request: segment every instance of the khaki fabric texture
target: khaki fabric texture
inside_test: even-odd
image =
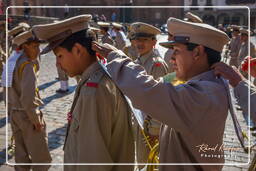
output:
[[[199,23],[203,23],[202,19],[198,16],[190,12],[187,12],[185,15],[186,19],[191,22]]]
[[[238,37],[232,37],[232,38],[229,45],[230,53],[230,60],[229,65],[231,66],[235,65],[234,66],[238,67],[238,56],[241,44],[240,37],[241,36],[236,36]]]
[[[134,22],[136,23],[132,23],[130,27],[130,31],[134,34],[139,33],[145,33],[153,35],[157,35],[161,33],[161,30],[156,27],[153,26],[149,24],[141,22]]]
[[[178,40],[178,37],[184,37],[187,39],[187,43],[193,43],[205,46],[221,53],[224,46],[224,45],[228,43],[229,39],[229,38],[226,33],[210,25],[202,23],[196,23],[183,21],[176,18],[170,17],[167,22],[167,24],[168,32],[174,36],[174,41],[170,41],[165,44],[166,47],[169,47],[166,45],[170,44],[171,45],[175,43],[185,43],[180,40]]]
[[[122,94],[98,63],[94,63],[82,74],[81,79],[76,90],[75,97],[73,98],[78,98],[72,113],[72,119],[64,150],[64,162],[67,163],[134,163],[134,144],[131,121],[131,112]],[[64,166],[64,171],[99,171],[97,170],[106,171],[132,171],[134,166],[102,166]],[[80,94],[77,93],[80,88]],[[93,87],[88,85],[93,84]]]
[[[101,42],[104,43],[102,44],[107,43],[111,45],[115,46],[115,42],[114,41],[109,34],[105,34],[105,36],[104,34],[101,40]]]
[[[25,55],[22,55],[18,60],[15,67],[13,79],[13,86],[9,90],[9,102],[11,106],[9,110],[11,121],[11,126],[13,131],[13,135],[15,140],[15,161],[18,163],[51,163],[51,157],[48,148],[48,139],[46,134],[46,130],[39,132],[35,131],[33,124],[38,123],[39,117],[44,121],[43,116],[38,107],[42,105],[43,103],[39,95],[39,92],[36,91],[37,87],[37,80],[36,71],[34,66],[38,65],[38,61],[29,61]],[[51,166],[32,166],[33,169],[38,170],[46,171]],[[30,62],[25,65],[23,70],[21,74],[19,73],[19,69],[24,62]],[[31,166],[16,166],[17,170],[24,168],[28,169]]]
[[[161,80],[156,80],[149,76],[143,68],[138,65],[133,64],[130,58],[126,57],[121,51],[114,51],[109,54],[107,58],[109,62],[107,66],[108,70],[112,77],[123,93],[129,97],[135,107],[150,115],[162,123],[160,135],[160,163],[224,163],[224,157],[216,158],[202,157],[197,146],[204,144],[222,144],[225,125],[228,112],[228,100],[225,88],[221,80],[217,79],[212,71],[202,73],[190,79],[187,83],[176,87],[171,84],[162,82]],[[221,171],[223,166],[219,166],[215,165],[211,166],[174,166],[176,165],[169,166],[160,166],[160,171],[171,171],[169,170],[181,171],[185,170],[194,171],[202,170],[207,171],[212,170]],[[211,152],[207,151],[205,155],[223,155],[222,151]]]
[[[238,55],[238,64],[241,65],[241,63],[244,59],[245,57],[249,56],[249,54],[250,52],[250,56],[253,58],[255,58],[256,56],[256,51],[255,46],[251,41],[250,44],[250,48],[249,50],[248,43],[249,42],[245,42],[241,43],[240,49]]]

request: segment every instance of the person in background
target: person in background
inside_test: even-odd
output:
[[[117,23],[112,23],[113,28],[116,34],[116,36],[114,40],[115,42],[115,47],[118,49],[123,50],[123,49],[126,45],[126,40],[127,40],[125,35],[122,29],[123,26],[121,24]]]
[[[6,67],[4,70],[9,75],[8,81],[5,77],[3,80],[3,84],[8,90],[8,102],[10,105],[10,121],[13,134],[15,141],[15,161],[17,164],[22,163],[26,163],[29,165],[16,165],[14,170],[30,170],[31,167],[34,170],[46,171],[51,167],[48,165],[36,165],[30,166],[29,163],[49,163],[52,161],[48,148],[48,140],[46,132],[46,124],[44,120],[43,114],[39,108],[44,104],[39,94],[39,90],[37,86],[37,76],[39,68],[37,66],[37,59],[39,56],[40,51],[39,46],[41,42],[33,34],[30,30],[22,33],[15,37],[13,41],[17,48],[16,51],[20,51],[13,54],[8,60],[8,72]]]

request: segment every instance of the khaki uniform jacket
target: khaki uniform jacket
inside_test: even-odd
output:
[[[26,64],[24,68],[22,73],[20,73],[19,69],[21,65],[25,62],[30,60],[23,55],[17,61],[13,76],[13,85],[9,90],[8,94],[9,92],[8,98],[9,96],[9,102],[12,106],[12,110],[25,110],[26,113],[31,122],[34,123],[38,121],[38,119],[37,115],[40,114],[38,108],[38,107],[43,105],[43,103],[41,99],[37,90],[37,72],[35,69],[34,65],[38,65],[38,60],[32,61],[28,64]]]
[[[224,86],[220,80],[215,78],[213,71],[203,73],[191,79],[185,84],[174,87],[172,84],[155,80],[145,72],[143,68],[137,65],[133,64],[131,60],[120,51],[114,51],[109,54],[107,58],[109,62],[107,66],[109,72],[116,83],[123,93],[129,97],[135,107],[150,115],[156,119],[163,123],[160,135],[160,163],[224,163],[224,157],[204,157],[205,154],[214,155],[220,155],[224,154],[221,150],[200,152],[200,145],[207,144],[211,147],[219,145],[223,143],[223,137],[226,119],[228,111],[228,98]],[[195,171],[202,170],[207,171],[211,170],[220,171],[223,166],[174,166],[159,166],[161,171],[185,171],[183,170]]]
[[[167,65],[161,57],[159,56],[158,51],[154,50],[151,50],[150,52],[144,55],[139,57],[138,59],[133,62],[137,64],[138,64],[144,67],[148,75],[151,75],[156,79],[165,75],[168,73],[168,67]]]
[[[101,39],[103,44],[106,43],[110,44],[111,45],[115,46],[115,42],[114,41],[109,34],[104,34],[106,35],[103,35],[102,39]]]
[[[239,51],[241,45],[240,36],[236,36],[238,37],[232,37],[232,38],[230,42],[230,46],[229,44],[230,48],[230,54],[231,58],[237,58]]]
[[[248,42],[243,42],[241,45],[238,56],[239,64],[240,65],[242,61],[243,61],[245,57],[249,55],[248,44]],[[250,56],[254,58],[256,57],[256,53],[255,46],[251,41],[250,44]]]
[[[130,109],[124,97],[107,74],[105,72],[102,68],[99,63],[96,62],[89,67],[82,75],[75,94],[75,98],[78,98],[72,113],[72,119],[66,142],[64,149],[64,162],[67,163],[134,163],[134,143],[131,124],[131,114]],[[65,166],[63,170],[67,171],[126,171],[132,171],[134,166],[102,166]]]
[[[241,107],[244,112],[248,113],[248,107],[249,109],[248,102],[248,98],[249,82],[247,81],[241,81],[234,89],[236,99],[237,97],[238,103]],[[251,117],[256,123],[256,87],[252,85],[251,84],[250,95],[250,109]]]
[[[126,39],[124,33],[122,31],[118,31],[117,33],[116,31],[115,45],[117,49],[122,50],[123,50],[123,49],[126,45]]]
[[[239,65],[238,55],[239,51],[241,45],[240,36],[236,36],[238,37],[234,37],[231,39],[229,47],[230,47],[230,58],[229,65],[231,66],[235,65],[234,66],[238,67]]]
[[[37,87],[37,70],[38,60],[30,61],[23,54],[18,60],[15,67],[13,75],[13,84],[11,88],[8,88],[9,92],[8,93],[8,105],[10,105],[9,111],[10,115],[10,120],[14,138],[15,140],[15,161],[18,163],[50,163],[52,159],[49,152],[47,142],[48,144],[48,137],[47,139],[46,129],[39,132],[34,130],[34,124],[39,122],[39,116],[44,123],[43,115],[38,108],[43,105],[43,103],[39,95]],[[48,170],[50,166],[31,166],[33,170]],[[30,166],[14,166],[18,170],[26,168],[26,170],[29,170]]]

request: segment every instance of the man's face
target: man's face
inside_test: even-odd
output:
[[[232,36],[237,37],[239,35],[239,31],[235,30],[232,32]]]
[[[88,53],[86,49],[81,45],[77,43],[76,43],[71,50],[72,51],[69,51],[66,49],[59,46],[53,50],[54,53],[56,57],[56,65],[60,66],[63,71],[69,76],[72,77],[77,75],[81,75],[88,66],[90,66],[91,63],[95,61]]]
[[[174,45],[173,49],[174,51],[171,60],[171,62],[173,66],[173,68],[176,73],[176,77],[180,80],[185,81],[189,79],[190,77],[190,73],[193,67],[193,62],[194,64],[193,57],[193,52],[188,50],[187,51],[187,46],[183,44],[178,43]]]
[[[78,75],[79,75],[78,71],[77,62],[74,54],[66,49],[59,46],[58,47],[54,49],[54,53],[56,57],[56,65],[60,66],[62,70],[66,73],[71,77]]]
[[[241,34],[241,41],[243,42],[247,42],[248,40],[248,35],[246,34]]]
[[[39,46],[40,44],[36,41],[31,41],[33,42],[25,43],[23,46],[23,48],[25,52],[32,60],[37,58],[40,52]]]
[[[134,41],[135,46],[138,51],[139,54],[142,55],[143,55],[151,51],[155,45],[156,44],[156,40],[152,38],[144,37],[138,37],[140,38],[136,38]]]

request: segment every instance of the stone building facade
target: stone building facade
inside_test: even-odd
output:
[[[60,18],[64,18],[64,13],[66,9],[70,16],[82,14],[98,14],[100,17],[103,13],[109,21],[111,19],[111,15],[115,12],[117,15],[117,21],[122,22],[130,22],[139,21],[156,24],[160,25],[166,23],[166,20],[171,16],[179,18],[183,18],[184,12],[184,8],[166,8],[166,7],[171,6],[184,6],[184,0],[90,0],[86,1],[76,0],[28,0],[31,6],[45,6],[38,8],[32,8],[31,15],[40,16],[55,17]],[[6,6],[22,6],[24,1],[25,0],[3,0],[6,1]],[[13,8],[9,10],[9,14],[16,15],[23,15],[23,9],[19,8]],[[64,6],[66,5],[70,7],[62,8],[58,8],[56,6]],[[72,8],[72,6],[85,6],[82,8]],[[112,8],[108,6],[123,6],[119,8]],[[144,8],[140,7],[140,8],[133,6],[149,6]],[[165,7],[165,8],[156,8],[156,6],[161,6]],[[47,8],[47,6],[51,6],[56,8]],[[102,6],[100,7],[89,7],[91,6]]]

